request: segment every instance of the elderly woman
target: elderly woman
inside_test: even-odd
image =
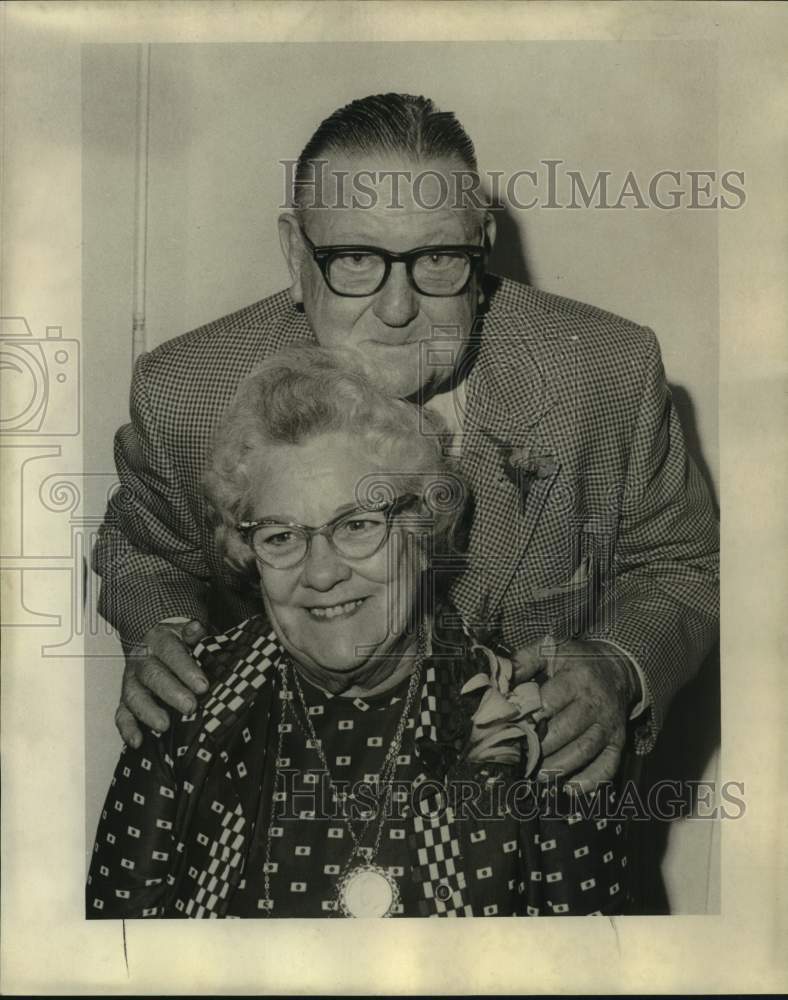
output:
[[[618,824],[546,812],[545,799],[526,778],[538,764],[539,687],[533,682],[519,684],[509,659],[475,642],[445,598],[448,570],[457,570],[468,489],[442,455],[440,426],[410,403],[383,398],[350,360],[307,345],[278,354],[244,381],[218,432],[205,484],[217,517],[217,538],[232,566],[260,576],[261,614],[201,643],[194,652],[213,683],[193,715],[181,717],[164,735],[148,731],[140,748],[123,750],[100,821],[87,888],[88,917],[281,917],[575,914],[620,912],[624,896]]]

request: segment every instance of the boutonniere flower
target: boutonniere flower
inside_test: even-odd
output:
[[[542,707],[539,684],[533,680],[513,686],[513,662],[482,645],[475,645],[471,652],[488,668],[473,675],[461,689],[461,696],[482,691],[481,701],[471,719],[470,748],[467,755],[467,761],[479,763],[499,763],[515,765],[519,763],[525,750],[525,778],[531,775],[537,766],[540,756],[540,736],[534,716]]]
[[[511,448],[505,463],[505,468],[508,474],[515,477],[521,487],[526,485],[525,480],[549,478],[556,471],[556,462],[553,456],[549,454],[536,454],[529,448]]]

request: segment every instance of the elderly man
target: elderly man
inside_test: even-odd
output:
[[[440,411],[453,433],[452,446],[473,489],[475,503],[467,570],[454,586],[453,600],[466,622],[515,650],[523,679],[547,662],[551,676],[541,691],[549,723],[543,743],[545,770],[565,774],[587,789],[616,775],[629,729],[637,753],[651,749],[673,694],[694,672],[717,633],[718,531],[707,491],[688,454],[664,378],[657,341],[650,331],[606,312],[484,273],[484,260],[495,238],[494,217],[480,206],[472,180],[478,176],[473,144],[456,119],[422,98],[388,93],[355,101],[320,124],[295,168],[295,209],[280,216],[280,239],[292,279],[291,288],[164,344],[139,360],[133,378],[130,421],[116,436],[116,458],[122,486],[108,509],[93,560],[102,579],[101,612],[119,631],[128,657],[117,724],[126,742],[139,742],[136,718],[161,731],[169,724],[163,704],[188,712],[207,686],[188,650],[199,638],[257,612],[259,599],[219,560],[200,483],[211,434],[241,378],[271,353],[302,339],[355,348],[377,373],[381,389]]]

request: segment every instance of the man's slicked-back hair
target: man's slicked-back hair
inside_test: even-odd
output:
[[[314,164],[326,160],[331,152],[349,155],[389,153],[417,162],[440,159],[458,160],[465,171],[477,173],[477,162],[473,142],[453,112],[440,111],[430,98],[406,94],[388,93],[360,98],[336,110],[320,124],[304,148],[297,162],[294,181],[294,201],[297,207],[304,207],[304,190],[314,191]]]

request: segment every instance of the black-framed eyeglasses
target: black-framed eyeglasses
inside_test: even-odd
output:
[[[296,522],[283,522],[273,518],[239,522],[235,527],[263,564],[276,569],[289,569],[300,565],[307,557],[314,535],[325,536],[336,553],[345,559],[361,559],[373,556],[383,545],[389,536],[393,517],[420,499],[417,495],[409,493],[371,506],[359,507],[338,516],[315,528]]]
[[[393,263],[404,262],[409,281],[416,291],[425,296],[436,297],[456,296],[465,290],[472,276],[480,269],[484,259],[484,246],[475,244],[441,245],[422,246],[403,253],[395,253],[376,246],[358,245],[340,245],[316,246],[309,238],[303,226],[299,226],[302,236],[320,270],[327,285],[337,295],[347,297],[365,297],[377,293],[385,284],[389,277]]]

